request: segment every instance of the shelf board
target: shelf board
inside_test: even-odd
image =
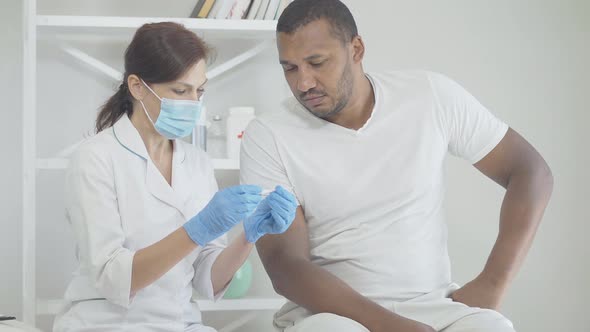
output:
[[[198,300],[197,302],[201,311],[236,311],[255,310],[259,311],[264,310],[277,310],[286,303],[286,300],[282,298],[244,298],[242,299],[223,299],[217,302],[206,300]]]
[[[36,164],[36,168],[40,170],[65,170],[68,166],[69,160],[66,158],[38,158]],[[213,159],[212,161],[214,170],[239,170],[239,161],[231,159]]]
[[[182,24],[190,30],[212,36],[224,38],[257,38],[261,39],[274,38],[277,20],[228,20],[185,18],[153,17],[127,17],[105,16],[70,16],[48,15],[37,15],[36,22],[39,32],[44,33],[55,33],[61,35],[92,34],[115,36],[119,33],[125,35],[130,35],[138,28],[146,23],[150,23],[170,21],[176,22]]]
[[[197,303],[201,311],[205,312],[212,311],[252,311],[277,310],[287,302],[284,298],[262,298],[252,297],[254,298],[230,299],[222,299],[216,302],[208,300],[197,300]],[[65,301],[58,299],[39,299],[37,302],[37,315],[54,315],[60,312],[61,308],[65,305]]]

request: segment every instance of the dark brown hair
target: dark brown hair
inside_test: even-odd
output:
[[[209,50],[205,43],[194,33],[179,24],[171,22],[144,24],[136,32],[131,42],[125,51],[124,62],[125,71],[122,83],[114,95],[109,98],[101,108],[96,120],[96,133],[114,125],[124,114],[131,115],[133,111],[132,102],[133,98],[130,93],[127,84],[128,75],[135,74],[147,83],[160,83],[169,82],[179,78],[189,68],[202,59],[207,60]]]

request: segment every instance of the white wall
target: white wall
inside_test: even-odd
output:
[[[370,12],[364,1],[348,1],[357,14],[358,22],[368,48],[367,70],[379,70],[391,68],[427,68],[445,73],[462,83],[485,105],[528,139],[544,156],[552,168],[555,178],[554,195],[530,255],[521,273],[510,290],[503,309],[521,331],[587,331],[590,321],[585,300],[590,293],[590,263],[587,258],[590,251],[584,243],[589,230],[590,212],[582,208],[589,193],[590,177],[584,169],[590,157],[587,145],[590,141],[585,127],[590,118],[587,100],[584,96],[590,89],[588,81],[590,50],[590,8],[585,1],[494,1],[455,1],[381,2],[379,13]],[[455,279],[465,283],[480,271],[495,239],[499,208],[504,191],[464,162],[451,158],[449,166],[447,207],[450,227],[450,245]],[[386,29],[383,22],[384,17],[389,17]]]
[[[584,245],[589,229],[590,213],[583,208],[590,193],[590,177],[583,167],[590,162],[590,153],[585,145],[590,141],[585,127],[590,118],[584,93],[589,92],[590,60],[590,5],[585,1],[465,1],[382,1],[348,0],[367,47],[365,66],[368,71],[402,68],[425,68],[445,73],[460,82],[496,114],[531,141],[546,158],[556,176],[554,196],[528,260],[507,297],[503,310],[515,323],[519,331],[584,331],[590,323],[584,300],[590,296],[589,246]],[[0,91],[5,109],[0,112],[4,124],[0,138],[5,148],[0,169],[0,204],[3,212],[0,219],[0,312],[20,315],[21,266],[20,262],[21,146],[21,38],[21,0],[4,0],[0,12],[0,65],[2,76]],[[91,129],[96,108],[112,91],[113,83],[89,72],[44,42],[39,44],[39,113],[38,142],[40,155],[49,156]],[[455,277],[459,282],[466,282],[482,268],[495,236],[502,190],[462,161],[449,159],[447,206],[450,226],[450,245]],[[60,296],[74,262],[69,255],[71,236],[67,231],[61,209],[62,175],[58,172],[42,172],[39,178],[39,215],[45,217],[39,232],[38,250],[40,263],[39,294],[51,297]],[[271,50],[231,75],[210,83],[208,99],[212,113],[223,113],[229,105],[246,103],[254,98],[258,111],[272,111],[272,105],[287,93],[275,57],[275,50]],[[39,3],[39,12],[45,14],[183,16],[192,9],[193,0],[176,1],[174,6],[163,6],[157,1],[106,1],[44,0]],[[115,66],[121,67],[123,40],[99,51],[93,44],[81,45]],[[255,294],[273,294],[265,277],[253,286]],[[253,331],[267,325],[270,312],[248,327]],[[219,173],[222,184],[231,184],[237,177],[230,172]],[[208,315],[210,322],[218,323],[236,316]],[[231,51],[226,43],[217,45],[222,59]],[[53,256],[67,257],[57,262],[46,253],[57,243]],[[226,90],[239,92],[228,102]],[[49,321],[45,318],[41,323],[48,327]],[[56,77],[67,84],[56,84]]]
[[[590,294],[590,262],[587,258],[590,250],[585,241],[590,231],[590,212],[583,208],[589,195],[590,177],[585,169],[590,157],[590,138],[586,128],[590,115],[586,96],[590,89],[588,79],[590,72],[590,7],[587,1],[417,1],[380,2],[380,12],[372,12],[363,0],[350,0],[349,5],[357,13],[358,25],[368,47],[367,70],[382,70],[392,68],[427,68],[445,73],[460,82],[492,111],[523,135],[542,153],[552,168],[555,179],[554,195],[529,257],[521,273],[510,290],[503,309],[521,331],[587,331],[590,320],[585,300]],[[465,283],[482,269],[497,232],[497,223],[503,190],[479,174],[474,168],[459,160],[450,159],[449,166],[447,207],[450,227],[450,245],[455,279]]]

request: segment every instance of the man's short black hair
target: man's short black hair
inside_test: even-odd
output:
[[[344,43],[349,42],[358,35],[356,23],[351,13],[345,4],[338,0],[293,0],[285,9],[279,18],[277,26],[277,32],[283,32],[289,34],[294,32],[301,27],[320,19],[325,19],[331,24],[333,34]]]

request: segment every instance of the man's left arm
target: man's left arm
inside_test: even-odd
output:
[[[521,136],[515,130],[509,129],[504,137],[494,149],[474,165],[481,172],[505,188],[506,192],[501,208],[499,233],[494,246],[483,270],[476,278],[451,295],[453,300],[475,307],[498,309],[508,287],[520,268],[528,252],[551,195],[553,187],[553,178],[550,168],[540,154]]]

